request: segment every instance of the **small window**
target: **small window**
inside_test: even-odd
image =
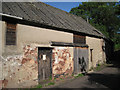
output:
[[[86,40],[85,36],[75,35],[74,34],[73,42],[75,43],[82,44],[86,44]]]
[[[16,45],[16,24],[7,23],[6,34],[6,45]]]

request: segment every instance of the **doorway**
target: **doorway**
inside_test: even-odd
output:
[[[38,76],[39,82],[42,80],[49,79],[51,77],[52,73],[52,48],[43,47],[39,47],[41,48],[38,48]]]
[[[74,74],[76,74],[83,73],[88,71],[88,61],[89,63],[88,56],[88,48],[75,47],[74,50]]]

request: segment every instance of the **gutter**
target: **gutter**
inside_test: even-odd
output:
[[[24,18],[20,17],[19,17],[11,15],[0,13],[0,15],[13,18],[22,20]]]

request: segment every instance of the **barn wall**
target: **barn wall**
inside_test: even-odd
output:
[[[102,46],[104,46],[104,42],[103,39],[96,38],[90,37],[87,36],[86,39],[86,44],[88,44],[89,48],[89,70],[91,67],[95,67],[98,65],[96,64],[100,64],[103,63],[105,60],[105,53],[103,51]],[[94,49],[92,51],[92,57],[93,61],[92,59],[93,62],[91,62],[91,56],[90,49]]]
[[[0,55],[2,55],[2,29],[3,31],[2,26],[2,21],[0,21]]]
[[[1,58],[2,52],[2,22],[0,20],[0,90],[2,87],[2,81],[1,83],[2,79],[2,62]]]
[[[6,46],[5,43],[5,22],[3,22],[2,43],[2,47],[3,45],[1,52],[2,50],[3,74],[3,78],[2,82],[4,87],[25,87],[38,84],[38,65],[37,61],[38,57],[38,47],[51,47],[50,44],[51,41],[73,43],[73,34],[64,32],[56,31],[48,29],[35,27],[25,25],[17,24],[17,28],[16,32],[17,38],[17,45],[13,46],[15,45]],[[53,50],[53,62],[52,64],[53,68],[52,69],[54,78],[55,77],[60,77],[64,75],[68,76],[72,74],[74,69],[73,52],[73,47],[55,47]],[[86,37],[86,44],[88,44],[89,48],[89,68],[93,67],[92,66],[92,64],[95,68],[98,63],[103,63],[103,60],[105,60],[105,54],[103,53],[102,46],[104,43],[102,39],[99,39],[90,37]],[[90,49],[93,49],[93,64],[90,60]]]
[[[38,58],[37,54],[38,52],[37,47],[28,45],[27,44],[24,48],[23,46],[23,55],[16,55],[8,56],[8,57],[3,59],[2,61],[3,63],[2,62],[3,66],[3,77],[4,79],[2,81],[3,87],[6,88],[10,88],[27,87],[37,85],[38,81],[37,83],[38,75],[38,69],[37,58]]]
[[[52,55],[53,59],[52,57],[53,61],[52,59],[53,65],[52,63],[53,68],[52,69],[53,75],[55,78],[59,78],[59,77],[63,78],[62,76],[64,75],[65,78],[66,75],[66,77],[70,75],[72,75],[74,67],[73,62],[73,47],[55,47],[53,50],[53,57]]]
[[[73,34],[64,32],[57,31],[43,28],[41,28],[30,26],[25,25],[17,24],[16,28],[17,28],[16,32],[17,38],[17,45],[4,46],[6,45],[4,44],[3,43],[3,48],[5,48],[1,51],[3,51],[3,56],[10,55],[18,55],[22,53],[22,49],[25,45],[29,44],[27,45],[33,44],[37,46],[43,47],[47,46],[46,47],[50,46],[50,42],[52,41],[61,42],[67,42],[72,43],[73,41]],[[5,32],[6,31],[2,32],[5,33]]]
[[[18,30],[17,34],[18,36],[18,47],[21,47],[21,44],[26,44],[33,43],[39,45],[37,46],[42,45],[46,46],[44,45],[49,45],[51,41],[62,42],[68,42],[70,43],[71,42],[72,44],[73,40],[73,34],[68,33],[64,32],[56,31],[48,29],[43,28],[39,28],[35,27],[22,25],[18,24],[17,28]]]
[[[21,88],[26,87],[33,86],[38,84],[38,61],[37,63],[38,55],[38,47],[51,47],[50,45],[50,41],[63,42],[67,42],[72,43],[73,41],[73,34],[68,33],[64,32],[57,31],[41,28],[40,28],[29,26],[18,24],[17,25],[16,35],[17,37],[17,45],[5,45],[5,30],[6,26],[4,21],[3,24],[3,29],[2,36],[3,34],[3,39],[2,46],[3,44],[2,53],[3,71],[3,78],[2,83],[3,87],[14,88],[23,87]]]
[[[2,69],[3,69],[2,66],[2,53],[4,42],[4,36],[5,26],[5,22],[0,21],[0,88],[2,88],[2,83],[3,77],[2,72],[3,74]]]
[[[0,55],[2,55],[3,51],[5,48],[4,49],[5,37],[6,25],[7,24],[3,21],[0,21]]]

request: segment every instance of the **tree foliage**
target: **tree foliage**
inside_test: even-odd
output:
[[[115,44],[119,44],[118,43],[120,44],[120,40],[117,39],[120,39],[120,35],[117,35],[117,31],[119,31],[120,27],[120,2],[116,3],[112,2],[106,3],[108,2],[84,2],[77,7],[71,9],[70,13],[74,14],[75,15],[80,16],[84,19],[86,20],[88,19],[90,24],[94,26],[94,27],[102,32],[105,36],[109,38],[115,42]]]

